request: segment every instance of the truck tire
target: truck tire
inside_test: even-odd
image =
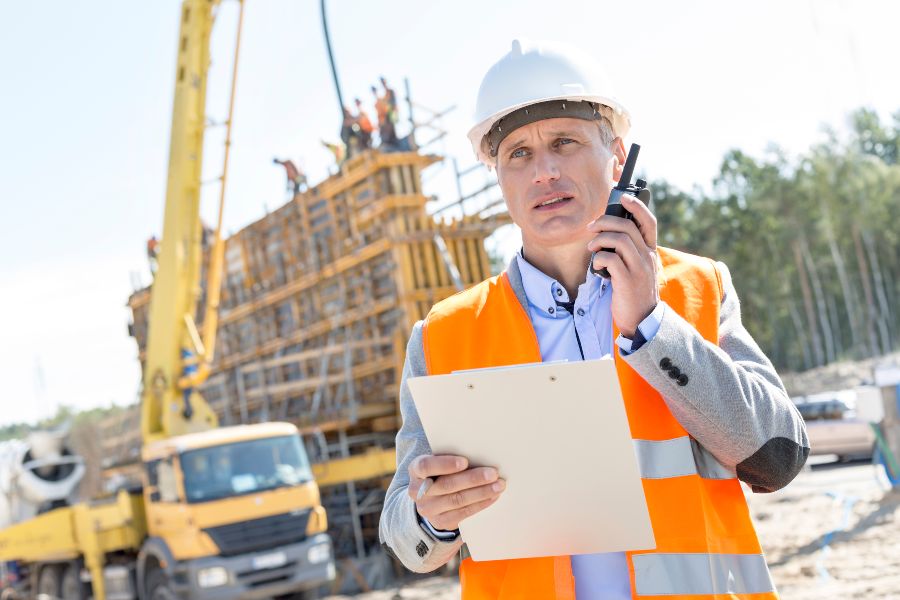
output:
[[[147,574],[146,585],[147,592],[146,596],[147,600],[177,600],[177,597],[170,587],[168,578],[163,570],[159,568],[155,568]]]
[[[38,578],[37,592],[38,596],[44,595],[48,600],[57,600],[61,597],[61,585],[62,565],[50,564],[42,566]]]
[[[80,580],[80,568],[78,564],[70,563],[64,567],[61,579],[61,597],[65,600],[87,600],[89,594],[84,583]]]

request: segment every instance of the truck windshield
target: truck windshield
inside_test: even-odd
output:
[[[312,480],[312,475],[306,454],[297,435],[267,438],[216,446],[183,452],[180,457],[187,502],[204,502],[222,498],[260,492],[277,488],[296,485]]]

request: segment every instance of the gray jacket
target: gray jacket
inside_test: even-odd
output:
[[[726,264],[717,262],[724,292],[720,313],[719,346],[708,343],[693,326],[667,306],[656,336],[630,355],[620,357],[663,395],[671,412],[685,429],[725,467],[757,492],[772,492],[785,486],[799,473],[809,453],[809,444],[803,420],[794,406],[773,366],[742,324],[738,298]],[[436,539],[419,524],[414,503],[408,494],[408,466],[416,456],[432,453],[407,384],[407,378],[426,375],[421,321],[414,325],[408,344],[400,391],[400,405],[403,421],[396,438],[397,470],[387,492],[380,522],[380,541],[409,569],[416,572],[429,572],[445,564],[459,549],[463,542],[459,539],[449,542]],[[517,264],[513,258],[507,270],[511,285],[528,315],[528,305]],[[685,385],[679,385],[659,364],[665,357],[689,379]]]

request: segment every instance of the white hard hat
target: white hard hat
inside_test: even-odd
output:
[[[611,94],[613,86],[605,73],[582,54],[569,47],[545,42],[525,47],[519,40],[513,40],[511,51],[494,64],[485,76],[479,89],[476,110],[476,124],[467,134],[478,160],[489,166],[494,165],[497,141],[490,152],[484,152],[482,141],[500,120],[521,108],[552,101],[567,101],[550,108],[540,116],[524,117],[519,113],[517,122],[508,127],[500,139],[517,127],[542,118],[568,116],[591,118],[584,110],[572,112],[575,107],[586,108],[579,101],[593,105],[595,118],[598,111],[610,120],[615,136],[624,138],[630,127],[630,114]]]

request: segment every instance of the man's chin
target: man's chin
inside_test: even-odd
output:
[[[575,227],[555,228],[551,230],[546,230],[534,232],[534,235],[525,235],[523,232],[523,240],[533,245],[537,245],[546,248],[571,246],[579,244],[586,246],[593,236],[587,229],[587,222],[581,227]]]

